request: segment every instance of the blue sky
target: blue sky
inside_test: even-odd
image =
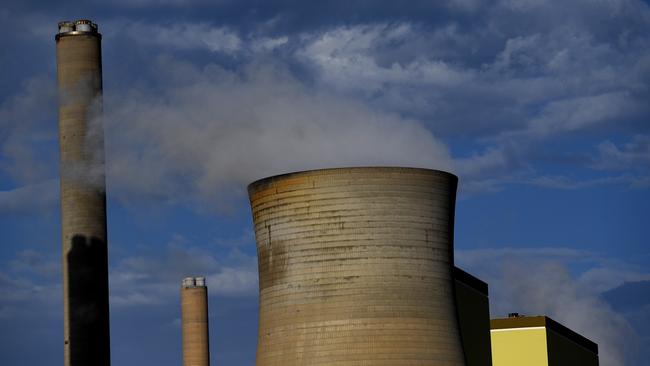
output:
[[[60,262],[55,34],[58,20],[88,18],[98,23],[103,37],[104,95],[108,198],[112,357],[114,365],[179,365],[181,358],[178,290],[182,276],[207,275],[210,294],[211,347],[214,363],[228,365],[254,364],[257,312],[257,272],[254,242],[245,186],[258,178],[290,171],[338,166],[401,165],[451,170],[460,177],[456,224],[456,264],[490,283],[492,316],[514,312],[549,315],[600,344],[601,365],[639,365],[650,356],[650,252],[648,248],[650,203],[650,10],[647,0],[505,1],[466,0],[390,2],[366,1],[236,1],[146,0],[103,2],[9,1],[0,6],[0,21],[6,34],[0,40],[0,283],[0,355],[6,365],[56,365],[62,361],[62,311]]]

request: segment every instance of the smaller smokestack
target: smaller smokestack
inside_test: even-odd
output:
[[[181,295],[183,358],[183,366],[209,366],[209,337],[208,314],[207,291],[205,277],[187,277],[182,280]]]

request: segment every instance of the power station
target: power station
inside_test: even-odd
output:
[[[598,365],[597,345],[546,317],[493,320],[490,325],[488,284],[454,266],[454,218],[458,177],[439,170],[398,167],[353,167],[304,171],[270,177],[249,184],[248,190],[256,240],[259,277],[259,317],[256,366],[458,366],[576,364]],[[102,98],[101,36],[95,23],[87,20],[60,22],[56,40],[59,101],[59,123],[62,254],[64,306],[64,366],[109,366],[110,362],[109,299]],[[208,294],[205,277],[185,277],[180,289],[183,366],[210,366]]]
[[[108,290],[108,270],[103,131],[101,120],[102,104],[101,36],[95,24],[87,20],[79,20],[75,22],[59,22],[59,30],[55,37],[56,45],[59,106],[60,186],[64,315],[64,366],[110,365],[109,307]]]

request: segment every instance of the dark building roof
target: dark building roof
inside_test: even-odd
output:
[[[488,296],[488,284],[485,282],[457,267],[454,267],[453,275],[455,280],[460,282],[466,285],[487,296]]]
[[[532,327],[537,327],[542,326],[555,332],[593,352],[598,354],[598,345],[585,337],[577,333],[556,321],[546,316],[516,316],[514,317],[491,319],[490,324],[492,330],[499,329],[506,329]]]

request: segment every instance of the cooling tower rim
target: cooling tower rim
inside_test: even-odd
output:
[[[458,176],[449,172],[441,170],[427,168],[411,167],[389,166],[356,166],[354,167],[341,167],[316,169],[292,172],[266,177],[255,181],[249,184],[247,188],[248,193],[250,194],[260,189],[275,182],[294,177],[314,175],[325,175],[329,173],[342,172],[346,171],[355,172],[359,172],[382,171],[395,173],[400,171],[407,172],[416,172],[441,175],[446,176],[458,183]]]

